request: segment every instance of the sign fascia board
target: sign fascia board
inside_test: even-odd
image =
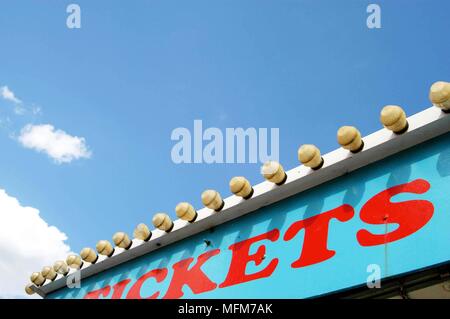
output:
[[[225,205],[220,213],[207,208],[199,209],[197,220],[193,223],[189,223],[180,219],[174,221],[174,229],[169,233],[154,229],[152,238],[147,242],[134,239],[131,249],[126,250],[116,247],[113,257],[99,256],[99,260],[94,264],[85,263],[80,272],[81,279],[90,277],[111,268],[166,246],[242,216],[257,210],[262,207],[272,204],[327,182],[345,174],[380,160],[450,131],[450,115],[444,113],[438,108],[433,106],[407,118],[409,125],[408,131],[401,135],[397,135],[384,128],[363,138],[365,147],[361,152],[354,154],[342,148],[337,149],[323,156],[324,160],[324,165],[320,170],[314,171],[302,165],[296,167],[286,172],[288,177],[284,185],[279,186],[266,181],[254,186],[254,194],[251,199],[245,200],[234,195],[224,199]],[[57,279],[42,286],[33,288],[40,296],[44,297],[48,294],[66,286],[66,278],[59,274]],[[72,268],[70,273],[75,273]]]

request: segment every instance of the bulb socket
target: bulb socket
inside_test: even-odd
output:
[[[142,223],[139,223],[141,224],[137,225],[133,233],[134,238],[136,238],[144,241],[148,241],[152,237],[152,233],[146,224]]]
[[[98,253],[105,256],[110,257],[112,256],[115,250],[114,249],[110,242],[106,240],[100,240],[96,245],[96,249]]]
[[[30,280],[34,285],[38,286],[42,286],[45,282],[46,280],[45,277],[40,273],[42,272],[35,272],[30,276]]]
[[[90,248],[86,247],[88,248],[83,248],[80,253],[80,256],[82,260],[88,262],[92,264],[94,264],[97,262],[98,258],[98,256],[96,252],[91,248]]]
[[[217,212],[221,211],[223,208],[225,203],[223,201],[221,196],[217,191],[209,189],[204,191],[201,196],[201,199],[204,206]]]
[[[41,271],[42,276],[46,279],[51,280],[49,281],[54,281],[56,279],[57,275],[56,271],[50,266],[45,266]]]
[[[73,254],[71,255],[69,255],[66,259],[66,263],[70,268],[77,269],[81,269],[82,265],[83,267],[83,262],[80,256]]]
[[[176,206],[175,210],[177,217],[183,220],[187,221],[191,223],[195,221],[198,215],[196,211],[190,203],[186,202],[181,202]]]
[[[114,234],[112,238],[114,243],[116,246],[127,250],[131,247],[132,243],[132,242],[129,237],[125,232],[118,232]]]
[[[155,214],[152,221],[154,226],[159,229],[168,233],[171,232],[174,226],[174,224],[168,215],[164,213],[158,213],[156,214]]]
[[[337,135],[337,140],[340,145],[345,149],[348,150],[353,153],[357,153],[361,151],[364,147],[364,143],[361,137],[359,130],[352,126],[343,126],[338,130]]]
[[[266,161],[261,168],[261,172],[265,179],[280,186],[284,184],[285,183],[287,179],[287,175],[285,172],[283,167],[279,162],[275,161]]]
[[[309,144],[303,144],[298,150],[298,158],[301,163],[306,166],[312,168],[310,169],[316,170],[320,169],[323,165],[324,164],[324,160],[321,155],[320,151],[315,145]]]
[[[395,105],[386,105],[382,110],[380,114],[380,120],[384,127],[390,130],[396,134],[401,134],[405,133],[408,129],[409,125],[406,118],[406,114],[403,109],[399,106]]]
[[[230,191],[237,196],[247,199],[251,198],[254,192],[254,191],[250,183],[246,178],[241,176],[237,176],[232,178],[229,183]]]
[[[434,83],[433,84],[430,88],[429,97],[430,100],[435,106],[440,108],[443,112],[448,113],[450,112],[450,82],[439,81]]]
[[[59,260],[61,261],[56,261],[53,266],[53,268],[55,272],[64,276],[65,276],[68,274],[69,270],[68,266],[66,263],[66,262]]]
[[[33,289],[32,288],[34,285],[30,283],[26,285],[25,288],[25,292],[29,295],[33,295],[35,293]]]

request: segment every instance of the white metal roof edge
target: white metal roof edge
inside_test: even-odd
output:
[[[267,181],[254,185],[254,193],[251,199],[246,200],[234,195],[224,199],[225,205],[220,212],[205,208],[198,210],[198,217],[193,224],[180,219],[174,221],[173,230],[169,233],[157,229],[152,231],[152,237],[147,243],[134,238],[130,249],[126,250],[116,247],[113,256],[107,257],[100,255],[98,261],[94,264],[84,263],[80,275],[81,280],[163,247],[239,217],[319,185],[362,167],[382,159],[450,131],[450,115],[443,112],[438,108],[433,106],[407,118],[409,125],[408,131],[399,136],[384,128],[377,131],[363,138],[364,148],[361,152],[354,154],[342,148],[333,151],[323,155],[324,163],[322,168],[315,171],[305,166],[301,165],[287,171],[287,180],[283,185],[279,186]],[[55,281],[48,281],[41,287],[32,286],[33,290],[43,297],[50,293],[66,286],[66,279],[59,274]],[[69,274],[73,274],[75,270],[71,269]]]

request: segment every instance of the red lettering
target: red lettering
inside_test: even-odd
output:
[[[294,268],[304,267],[310,265],[322,262],[334,256],[336,251],[327,249],[328,232],[330,219],[335,218],[342,222],[348,221],[353,217],[354,213],[352,206],[345,204],[336,208],[309,218],[293,223],[285,233],[284,240],[288,241],[294,238],[301,229],[305,229],[302,251],[300,257],[290,265]]]
[[[164,297],[166,299],[170,299],[181,298],[184,294],[182,290],[184,285],[188,285],[194,294],[197,294],[212,290],[216,288],[218,285],[210,280],[201,269],[201,266],[210,258],[220,253],[220,249],[214,249],[199,256],[197,263],[188,270],[189,265],[191,264],[194,258],[185,259],[176,263],[172,266],[174,273],[168,289]]]
[[[385,234],[374,234],[365,229],[360,229],[356,235],[358,241],[361,246],[373,246],[393,242],[408,236],[419,230],[433,217],[434,207],[430,201],[424,200],[412,200],[400,202],[391,202],[392,197],[402,193],[422,194],[430,190],[430,184],[426,180],[418,179],[411,182],[395,186],[381,192],[374,196],[365,203],[360,212],[360,217],[363,222],[373,225],[385,225]],[[302,249],[299,258],[290,264],[292,268],[304,267],[322,262],[332,258],[337,252],[328,248],[328,236],[330,223],[333,218],[341,222],[348,222],[354,215],[354,210],[352,206],[345,204],[336,208],[305,219],[294,222],[287,230],[284,236],[284,241],[290,241],[302,230],[304,230]],[[259,242],[265,240],[273,242],[278,240],[280,232],[278,228],[233,244],[228,247],[232,254],[229,269],[225,279],[218,287],[223,288],[271,276],[280,262],[278,258],[272,258],[263,269],[250,274],[246,273],[248,264],[252,262],[256,266],[260,266],[265,258],[266,246]],[[173,275],[166,293],[163,298],[168,299],[182,298],[184,294],[183,289],[186,284],[195,295],[213,290],[218,286],[200,268],[211,258],[220,253],[220,249],[215,249],[199,255],[196,263],[191,266],[194,261],[193,257],[182,260],[172,265]],[[167,268],[152,270],[141,276],[131,287],[126,297],[128,299],[156,299],[160,294],[160,290],[147,297],[141,297],[141,286],[150,278],[154,278],[158,284],[167,278],[168,272]],[[120,299],[132,279],[125,279],[115,284],[112,288],[108,285],[100,289],[89,292],[85,295],[84,299],[93,299],[106,298],[113,291],[111,299]],[[387,224],[399,225],[394,230],[387,232]],[[256,253],[250,254],[251,246],[258,243]]]
[[[230,267],[226,279],[219,287],[222,288],[270,276],[275,269],[278,263],[277,257],[271,260],[267,267],[260,271],[252,274],[246,274],[246,267],[249,262],[254,262],[257,267],[264,260],[266,249],[264,245],[260,245],[255,253],[250,255],[249,252],[251,245],[262,240],[269,240],[273,242],[279,238],[279,229],[275,229],[268,232],[231,245],[228,247],[232,252],[232,257]]]
[[[127,295],[126,299],[156,299],[159,295],[159,291],[156,292],[152,295],[150,297],[144,298],[140,295],[141,288],[145,281],[150,278],[154,278],[156,281],[158,283],[162,281],[166,278],[168,271],[165,267],[161,269],[155,269],[148,272],[141,276],[134,284],[130,289]]]
[[[99,299],[102,295],[102,297],[106,297],[109,295],[111,288],[109,285],[106,286],[97,290],[92,291],[87,293],[84,298],[85,299]]]
[[[357,231],[357,239],[361,246],[371,246],[389,243],[406,237],[417,231],[425,225],[431,218],[435,209],[431,202],[424,200],[412,200],[395,203],[389,200],[394,196],[401,193],[407,193],[422,194],[429,190],[430,185],[426,180],[418,179],[411,182],[392,187],[379,193],[370,199],[362,208],[360,214],[361,220],[369,224],[381,225],[382,224],[398,224],[398,228],[391,232],[383,234],[373,234],[364,229]]]
[[[124,290],[128,284],[131,280],[132,279],[126,279],[117,283],[113,286],[113,293],[111,299],[120,299],[122,296]]]

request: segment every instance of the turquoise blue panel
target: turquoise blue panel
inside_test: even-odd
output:
[[[217,227],[212,231],[206,231],[181,242],[171,245],[82,281],[81,288],[65,288],[50,294],[48,298],[82,298],[90,291],[114,284],[127,278],[132,280],[123,293],[124,298],[132,284],[143,274],[153,269],[166,267],[169,271],[167,278],[161,283],[156,283],[153,278],[146,281],[141,290],[141,296],[149,296],[158,290],[163,297],[172,276],[172,265],[180,260],[197,256],[209,250],[219,248],[221,252],[206,262],[202,268],[211,280],[218,284],[224,281],[229,268],[231,258],[230,245],[276,228],[280,230],[280,238],[275,242],[261,241],[251,248],[253,254],[261,243],[266,246],[266,257],[260,265],[249,262],[246,273],[261,271],[274,257],[280,260],[272,276],[225,288],[219,288],[195,295],[188,286],[183,286],[184,298],[302,298],[315,296],[359,285],[365,284],[369,275],[366,268],[370,264],[379,264],[383,278],[450,261],[450,132],[444,135],[327,183],[278,203],[266,207],[236,220]],[[434,203],[434,215],[423,228],[409,236],[386,245],[362,247],[356,239],[357,230],[364,229],[380,234],[385,231],[385,225],[368,225],[360,220],[359,211],[366,201],[387,188],[419,179],[426,179],[432,186],[425,194],[398,194],[391,201],[404,201],[412,199],[424,199]],[[303,239],[302,231],[292,241],[284,241],[283,237],[288,227],[294,222],[335,208],[343,204],[354,206],[355,216],[347,222],[332,220],[329,227],[328,248],[336,251],[335,256],[323,262],[300,268],[292,268],[290,264],[300,256]],[[397,226],[390,224],[389,232]],[[211,245],[207,246],[205,240],[211,241]]]

